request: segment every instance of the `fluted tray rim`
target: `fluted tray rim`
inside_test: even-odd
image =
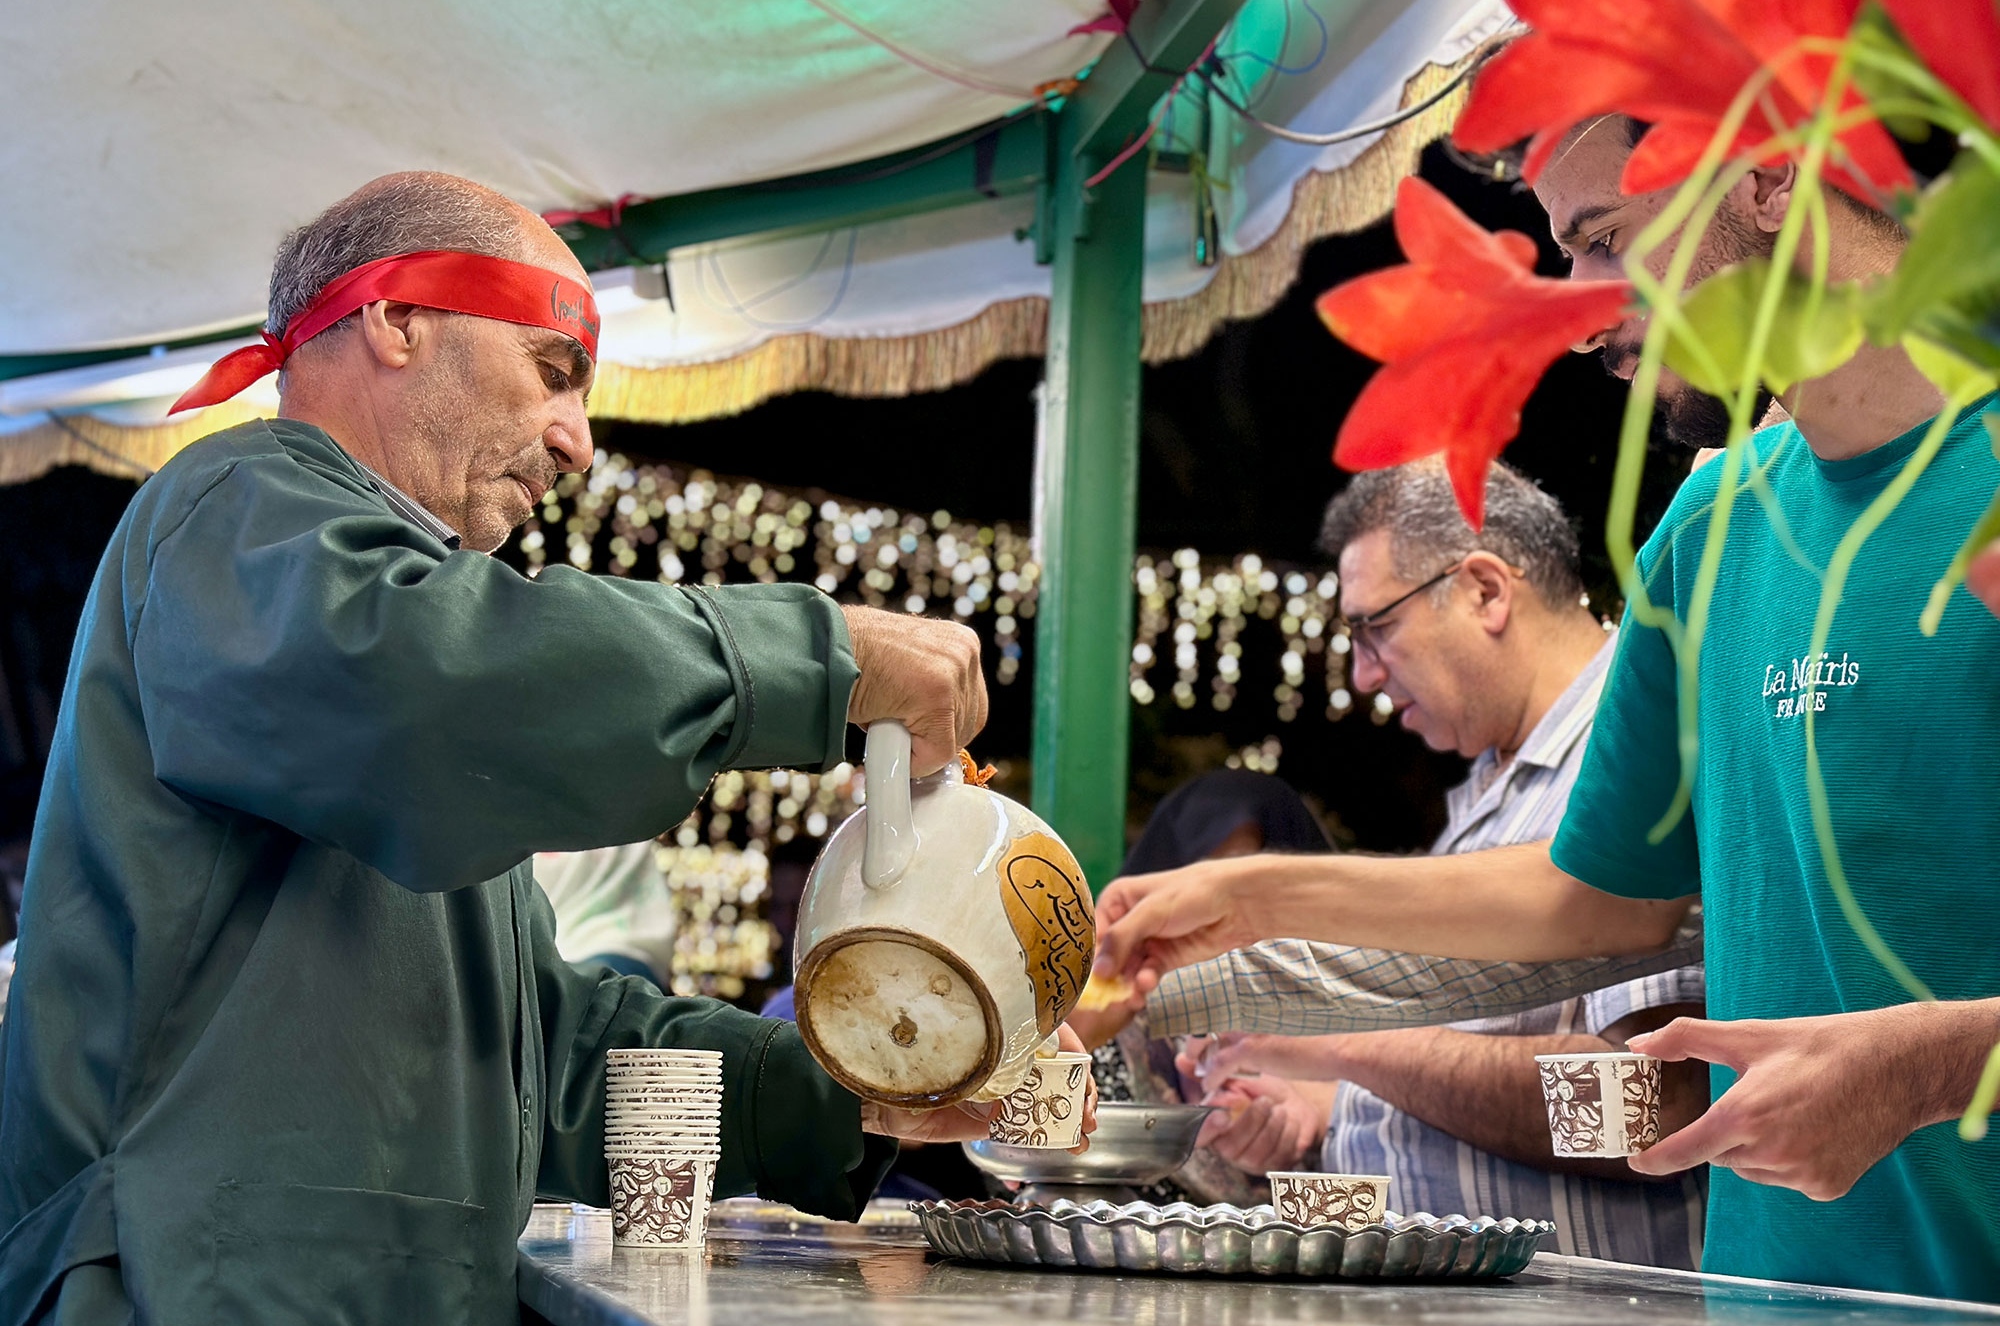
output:
[[[1284,1220],[1269,1203],[1243,1208],[1228,1204],[1198,1206],[1184,1201],[1163,1205],[1142,1201],[1119,1205],[1103,1200],[1081,1204],[1062,1198],[1047,1206],[1019,1206],[1002,1199],[923,1199],[910,1201],[907,1208],[916,1215],[977,1213],[1021,1221],[1040,1219],[1066,1225],[1085,1221],[1102,1225],[1134,1221],[1154,1228],[1176,1223],[1202,1229],[1233,1223],[1252,1230],[1281,1229],[1300,1234],[1327,1232],[1327,1227]],[[1507,1217],[1468,1217],[1459,1213],[1440,1217],[1424,1211],[1403,1215],[1387,1212],[1386,1219],[1345,1233],[1385,1232],[1475,1233],[1484,1231],[1554,1233],[1553,1221]]]
[[[1283,1221],[1269,1204],[1244,1209],[1226,1204],[1211,1205],[1056,1201],[1047,1207],[1019,1207],[1002,1200],[916,1200],[909,1204],[932,1248],[940,1254],[1002,1264],[1215,1275],[1291,1275],[1317,1279],[1434,1279],[1508,1276],[1524,1271],[1554,1223],[1544,1220],[1386,1213],[1386,1219],[1354,1231]],[[1410,1263],[1411,1240],[1428,1251]],[[985,1236],[969,1237],[969,1227],[987,1230]]]

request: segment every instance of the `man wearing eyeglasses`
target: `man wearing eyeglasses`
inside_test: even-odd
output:
[[[1433,461],[1358,476],[1328,509],[1322,543],[1337,558],[1355,689],[1388,696],[1403,727],[1432,746],[1473,760],[1468,779],[1448,794],[1449,820],[1431,852],[1440,856],[1541,841],[1555,832],[1579,771],[1615,641],[1584,601],[1575,535],[1557,502],[1515,471],[1498,465],[1488,479],[1486,526],[1476,535],[1459,515],[1443,465]],[[1604,981],[1603,988],[1512,1014],[1443,1026],[1353,1034],[1229,1036],[1207,1053],[1210,1082],[1244,1071],[1340,1082],[1321,1159],[1330,1171],[1393,1175],[1398,1210],[1507,1214],[1554,1221],[1557,1252],[1685,1269],[1699,1265],[1706,1184],[1702,1168],[1649,1181],[1620,1160],[1559,1160],[1552,1155],[1534,1056],[1623,1050],[1626,1038],[1704,1012],[1703,970],[1694,965],[1645,978]],[[1240,1004],[1275,1006],[1260,960],[1272,958],[1303,982],[1351,966],[1359,953],[1281,941],[1258,947],[1236,964],[1206,964],[1169,975],[1147,1004],[1148,1031],[1164,1034],[1246,1024]],[[1670,1064],[1663,1085],[1667,1127],[1679,1128],[1700,1114],[1707,1091],[1699,1065]],[[1271,1013],[1309,1031],[1310,1007],[1286,999]],[[1251,1132],[1263,1120],[1248,1110],[1229,1130]]]

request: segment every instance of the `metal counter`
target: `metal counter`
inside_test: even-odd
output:
[[[612,1247],[609,1215],[539,1207],[520,1241],[519,1285],[522,1302],[560,1326],[787,1326],[807,1322],[883,1326],[981,1326],[1004,1323],[1116,1322],[1136,1326],[1248,1326],[1284,1322],[1340,1322],[1368,1326],[1597,1326],[1601,1323],[1756,1323],[1777,1326],[1864,1323],[1874,1326],[2000,1322],[2000,1307],[1670,1272],[1542,1254],[1528,1272],[1506,1281],[1441,1283],[1275,1281],[1043,1271],[935,1259],[917,1232],[891,1217],[866,1227],[740,1214],[719,1219],[701,1253]]]

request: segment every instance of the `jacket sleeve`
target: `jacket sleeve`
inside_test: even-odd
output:
[[[563,961],[555,950],[552,912],[532,885],[533,943],[547,1067],[539,1194],[604,1207],[610,1204],[604,1148],[605,1051],[618,1048],[657,1047],[720,1050],[725,1058],[717,1198],[753,1192],[829,1218],[856,1220],[898,1152],[894,1141],[860,1131],[860,1100],[831,1079],[809,1055],[793,1023],[758,1017],[712,999],[664,996],[644,979],[583,971]]]
[[[733,767],[823,767],[839,760],[854,665],[839,609],[810,586],[788,584],[696,589],[591,576],[555,565],[531,580],[481,553],[452,552],[357,494],[279,455],[243,458],[174,521],[149,537],[138,610],[128,626],[156,777],[186,796],[271,820],[313,841],[342,849],[412,890],[450,889],[501,875],[534,850],[578,849],[651,838],[686,816],[718,769]]]

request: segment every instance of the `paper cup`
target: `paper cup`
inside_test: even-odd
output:
[[[712,1140],[682,1138],[633,1137],[606,1140],[605,1149],[606,1158],[616,1155],[630,1156],[645,1155],[662,1156],[666,1155],[695,1154],[716,1157],[720,1155],[720,1144]]]
[[[1087,1054],[1063,1051],[1050,1058],[1037,1058],[1020,1086],[1003,1098],[988,1127],[991,1140],[1009,1145],[1067,1150],[1080,1144],[1093,1058]]]
[[[719,1142],[719,1130],[708,1128],[614,1120],[607,1123],[606,1142],[632,1143],[644,1139],[664,1143],[675,1141],[691,1144],[715,1144]]]
[[[1624,1157],[1644,1150],[1659,1140],[1661,1081],[1660,1060],[1631,1052],[1601,1054],[1536,1056],[1548,1114],[1554,1155],[1577,1157]]]
[[[1267,1174],[1273,1208],[1281,1219],[1306,1227],[1338,1227],[1352,1232],[1386,1220],[1388,1191],[1392,1181],[1390,1177],[1302,1172],[1274,1172]]]
[[[703,1245],[716,1165],[710,1157],[685,1155],[613,1156],[609,1158],[614,1242],[619,1245],[694,1249]]]
[[[695,1087],[718,1088],[723,1084],[719,1073],[698,1073],[674,1069],[615,1068],[606,1069],[606,1084],[617,1084],[634,1087]]]
[[[619,1147],[650,1146],[657,1150],[670,1150],[719,1147],[719,1130],[615,1121],[607,1124],[606,1145]]]
[[[704,1097],[658,1098],[634,1097],[607,1097],[606,1109],[625,1113],[639,1113],[692,1118],[720,1118],[721,1093],[712,1093]]]

